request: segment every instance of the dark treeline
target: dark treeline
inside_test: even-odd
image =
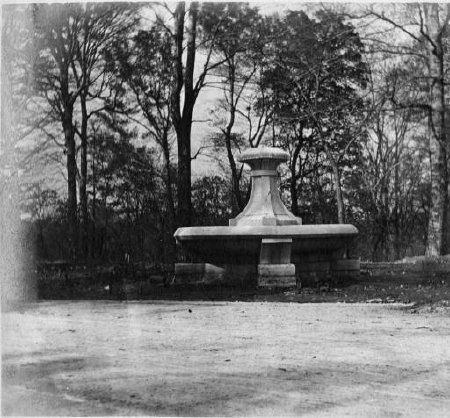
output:
[[[2,195],[18,184],[21,215],[38,260],[68,259],[79,262],[107,263],[128,257],[135,261],[173,263],[177,258],[173,234],[177,227],[191,225],[224,225],[247,205],[251,181],[235,155],[245,148],[266,145],[283,147],[291,155],[281,174],[280,186],[285,204],[306,223],[354,223],[360,230],[358,249],[362,259],[391,260],[417,255],[437,256],[449,253],[450,237],[449,194],[450,156],[448,89],[450,61],[448,29],[450,6],[431,3],[398,5],[379,12],[376,4],[368,8],[341,5],[337,11],[312,4],[283,14],[265,13],[246,3],[178,3],[171,5],[144,3],[99,3],[39,4],[2,6]],[[212,170],[201,176],[192,175],[192,165],[213,160]],[[203,139],[191,138],[193,123],[205,126]]]

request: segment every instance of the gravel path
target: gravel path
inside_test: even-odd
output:
[[[450,416],[450,318],[447,312],[414,314],[399,306],[385,305],[212,302],[94,302],[40,302],[18,311],[2,313],[2,415],[169,415],[198,416],[299,415],[325,417],[348,416],[431,417]]]

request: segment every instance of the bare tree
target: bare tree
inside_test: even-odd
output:
[[[220,131],[211,136],[216,150],[225,148],[231,175],[231,180],[233,195],[232,207],[235,215],[244,209],[244,201],[240,188],[240,183],[243,165],[238,169],[233,152],[240,149],[243,144],[252,147],[258,146],[270,121],[267,116],[268,108],[262,105],[264,92],[259,90],[258,81],[260,77],[263,60],[263,45],[266,38],[263,28],[262,19],[257,9],[241,3],[210,3],[204,5],[203,14],[209,14],[203,29],[208,33],[214,30],[216,38],[215,58],[224,62],[221,66],[217,68],[213,75],[219,79],[217,87],[223,91],[223,97],[218,101],[218,106],[211,111],[214,115],[213,125]],[[259,100],[261,105],[257,115],[254,111],[255,103]],[[243,133],[246,128],[249,133]]]
[[[418,199],[423,182],[425,165],[422,159],[426,150],[419,152],[417,144],[426,133],[421,118],[417,116],[412,108],[400,109],[394,106],[390,100],[393,90],[400,94],[411,94],[409,82],[398,74],[398,69],[393,64],[381,66],[378,62],[377,67],[372,70],[369,86],[370,94],[370,117],[368,121],[369,140],[364,143],[364,166],[361,178],[366,198],[364,208],[371,220],[370,234],[373,241],[372,259],[401,259],[409,247],[414,229],[418,230],[424,222],[424,216],[420,219],[421,206]]]
[[[421,4],[400,5],[401,10],[379,11],[376,7],[372,7],[364,16],[372,16],[383,22],[390,32],[390,37],[395,36],[406,41],[393,44],[382,38],[373,37],[373,50],[400,57],[414,57],[425,65],[426,76],[413,73],[407,74],[410,78],[412,86],[418,86],[417,80],[426,83],[426,88],[420,101],[408,99],[399,100],[399,97],[392,96],[392,103],[399,108],[410,107],[420,112],[427,112],[430,132],[429,138],[431,193],[431,203],[426,254],[431,256],[442,255],[448,253],[449,205],[449,163],[450,141],[446,126],[449,115],[446,101],[445,72],[445,39],[449,32],[450,4],[425,3]]]
[[[138,20],[136,13],[136,7],[128,4],[100,3],[85,3],[77,17],[80,21],[80,29],[76,41],[75,57],[71,64],[71,69],[77,86],[80,90],[79,95],[81,118],[80,128],[76,125],[76,131],[81,141],[79,188],[81,232],[81,253],[86,259],[88,251],[88,199],[86,190],[87,180],[88,134],[89,119],[95,115],[106,110],[113,111],[115,100],[119,90],[113,86],[105,64],[105,55],[109,54],[114,45],[123,43],[131,31],[136,27]]]
[[[108,73],[105,69],[104,57],[113,43],[126,36],[136,23],[135,13],[136,7],[128,5],[102,4],[75,4],[34,5],[35,29],[39,54],[39,60],[35,68],[35,81],[38,92],[46,99],[51,109],[54,121],[62,124],[65,142],[64,146],[67,162],[68,202],[68,214],[73,258],[78,246],[77,190],[77,179],[79,175],[79,192],[81,211],[81,247],[83,256],[87,256],[88,228],[88,212],[86,186],[87,178],[87,156],[88,122],[92,116],[106,110],[111,110],[114,93],[108,79]],[[81,159],[79,172],[77,165],[77,147],[76,134],[80,138]],[[80,104],[80,122],[76,110],[77,100]]]
[[[171,97],[171,116],[177,139],[178,164],[177,183],[178,225],[190,225],[192,216],[191,191],[191,132],[194,108],[201,89],[205,86],[208,73],[222,63],[221,61],[213,61],[212,56],[215,45],[215,35],[213,30],[213,36],[199,36],[202,22],[201,8],[197,2],[191,2],[187,11],[185,2],[179,2],[173,13],[166,5],[166,11],[170,12],[174,22],[173,30],[169,28],[163,23],[162,19],[158,19],[159,23],[172,35],[174,42],[174,56],[173,60],[174,86]],[[195,72],[197,51],[201,49],[203,54],[203,61],[199,75],[195,77]]]
[[[171,117],[171,91],[173,83],[172,60],[172,40],[168,34],[159,30],[158,26],[153,26],[148,30],[141,30],[128,42],[116,45],[114,55],[115,63],[113,67],[118,72],[117,76],[125,82],[128,88],[124,93],[131,92],[130,99],[126,102],[127,107],[124,112],[130,120],[142,130],[143,139],[156,142],[162,155],[165,187],[167,199],[167,217],[168,229],[171,236],[175,232],[176,212],[174,192],[175,177],[173,159],[174,155],[173,144],[174,135]],[[174,257],[175,253],[175,242],[172,238],[170,248]]]
[[[39,60],[35,68],[35,78],[36,86],[40,94],[46,98],[56,120],[60,121],[64,135],[66,159],[68,203],[69,237],[71,244],[71,256],[75,259],[78,240],[77,215],[77,198],[76,181],[77,175],[76,146],[74,120],[74,108],[75,102],[83,86],[75,86],[71,71],[71,64],[75,60],[77,38],[80,28],[80,20],[72,17],[79,15],[78,9],[79,5],[55,5],[34,6],[35,29],[40,53]]]

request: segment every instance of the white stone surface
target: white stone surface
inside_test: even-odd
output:
[[[252,185],[250,198],[248,203],[242,212],[235,218],[230,220],[230,226],[252,225],[297,225],[301,224],[301,219],[296,217],[288,211],[281,200],[278,188],[279,180],[277,170],[278,165],[288,159],[288,153],[278,148],[263,147],[261,148],[248,149],[238,156],[238,160],[246,163],[251,167]]]
[[[354,237],[359,233],[355,226],[348,224],[324,224],[322,225],[302,225],[270,226],[243,225],[231,227],[221,226],[209,226],[185,227],[177,229],[174,235],[178,241],[186,241],[193,239],[218,237],[220,239],[226,239],[232,237],[250,238],[253,237],[281,238],[306,239],[323,238],[346,237]]]
[[[276,161],[275,169],[280,162],[286,162],[289,158],[289,154],[281,148],[273,147],[262,146],[257,148],[250,148],[244,151],[238,155],[237,160],[240,162],[249,162],[253,160],[271,160]]]

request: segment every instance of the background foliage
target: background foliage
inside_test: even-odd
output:
[[[449,252],[449,142],[450,112],[448,106],[449,46],[448,26],[450,6],[443,4],[406,4],[389,7],[384,14],[376,6],[327,8],[312,3],[284,13],[266,13],[246,3],[196,3],[174,5],[116,3],[3,5],[2,40],[2,101],[1,164],[2,196],[14,206],[34,250],[35,261],[69,259],[82,263],[108,263],[126,259],[156,263],[173,263],[177,258],[173,232],[182,225],[224,225],[246,206],[251,185],[246,170],[236,160],[237,153],[247,148],[273,144],[288,151],[290,159],[280,172],[282,197],[288,207],[306,223],[353,223],[361,230],[357,248],[363,260],[393,260],[415,255],[442,255]],[[208,158],[215,163],[208,172],[193,178],[190,167]],[[205,128],[202,141],[191,139],[192,125],[201,122]],[[202,99],[207,97],[214,104],[206,110]]]

